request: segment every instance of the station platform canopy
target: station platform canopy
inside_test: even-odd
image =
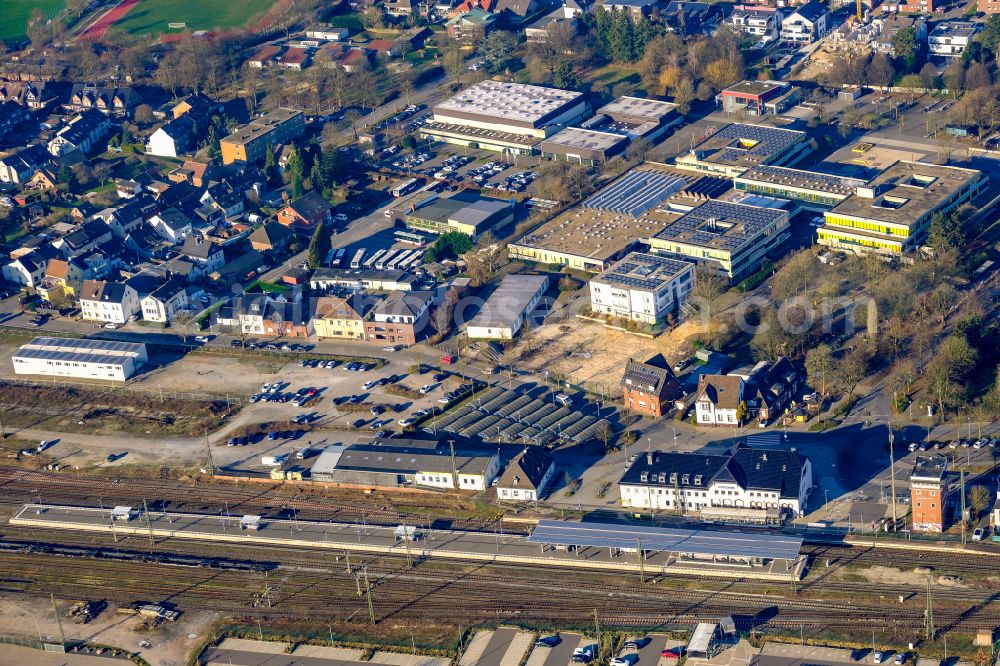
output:
[[[529,543],[556,546],[595,547],[628,550],[640,549],[647,551],[668,552],[700,556],[715,556],[769,560],[793,560],[798,557],[803,542],[802,538],[770,533],[756,534],[722,530],[669,528],[601,523],[586,523],[552,520],[541,520],[528,538]]]

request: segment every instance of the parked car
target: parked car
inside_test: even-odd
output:
[[[985,535],[985,529],[981,527],[975,529],[972,535],[972,541],[976,542],[980,542],[984,539]]]
[[[424,385],[419,389],[419,393],[423,395],[424,395],[434,390],[435,386],[433,385]]]
[[[885,655],[882,651],[875,651],[873,655],[873,664],[879,664],[883,663]]]
[[[591,644],[587,646],[579,647],[575,648],[571,658],[572,661],[576,663],[590,663],[594,657],[594,648]]]
[[[539,637],[534,644],[538,647],[555,647],[561,643],[561,638],[556,635],[551,635],[553,636]]]
[[[651,640],[647,637],[641,637],[629,640],[624,643],[624,649],[638,650],[645,646]]]
[[[664,649],[661,653],[661,657],[672,659],[680,659],[683,655],[685,651],[685,646],[677,646],[670,648]]]

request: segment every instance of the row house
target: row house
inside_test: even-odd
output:
[[[63,106],[69,110],[79,112],[90,110],[95,110],[105,114],[117,117],[126,117],[142,101],[139,95],[130,87],[114,87],[96,86],[85,84],[77,84],[72,87],[68,103]]]

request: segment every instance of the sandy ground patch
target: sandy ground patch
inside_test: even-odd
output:
[[[67,640],[82,640],[138,652],[150,663],[160,666],[180,666],[185,663],[189,652],[201,641],[203,636],[218,618],[218,614],[202,611],[184,612],[175,623],[164,623],[151,632],[136,632],[139,621],[136,617],[116,613],[114,605],[109,606],[97,619],[87,624],[76,624],[64,615],[70,602],[58,601],[57,605],[62,616],[62,624]],[[42,638],[53,637],[58,641],[58,632],[50,600],[20,595],[0,594],[0,633],[36,638],[41,634]],[[140,640],[151,644],[150,648],[139,647]]]
[[[701,321],[688,321],[656,338],[649,339],[609,329],[597,323],[570,317],[559,322],[547,323],[531,331],[508,353],[520,368],[543,374],[548,371],[557,377],[598,392],[602,390],[608,395],[617,396],[621,373],[628,357],[644,360],[660,352],[673,362],[687,349],[686,341],[701,330]]]
[[[859,576],[874,583],[894,585],[905,585],[918,587],[927,585],[927,574],[913,571],[904,571],[896,568],[881,566],[873,566],[865,569],[839,569],[834,573],[834,577],[841,579]],[[952,577],[946,576],[935,576],[932,582],[945,587],[962,588],[967,587],[964,583]]]

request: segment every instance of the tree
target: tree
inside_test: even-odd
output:
[[[938,88],[938,76],[936,67],[931,63],[926,63],[920,70],[919,75],[924,87],[928,89]]]
[[[867,68],[867,78],[872,85],[884,88],[890,85],[895,75],[895,69],[888,57],[882,53],[878,53],[872,59]]]
[[[965,88],[965,64],[959,59],[957,59],[947,67],[943,74],[944,83],[954,97],[956,95]]]
[[[918,46],[916,30],[913,26],[905,26],[896,32],[891,39],[891,43],[894,56],[904,62],[906,66],[906,71],[912,71],[915,65],[916,61]]]
[[[821,395],[827,395],[827,387],[833,382],[836,363],[830,345],[822,344],[807,352],[805,359],[805,367],[810,385],[820,390]]]
[[[704,77],[717,88],[724,88],[737,82],[743,78],[743,63],[741,57],[733,58],[728,57],[710,62],[705,69]]]
[[[500,30],[494,30],[487,35],[478,46],[477,51],[480,56],[485,60],[494,72],[501,70],[503,66],[509,58],[515,47],[516,43],[514,38],[510,33]]]
[[[579,87],[580,81],[578,76],[572,63],[566,60],[563,60],[558,62],[552,74],[552,83],[557,87],[565,89],[574,89]]]
[[[741,400],[737,407],[736,414],[737,424],[742,425],[745,421],[749,413],[748,406],[746,402]]]
[[[614,437],[614,430],[606,419],[598,422],[596,429],[595,435],[603,444],[605,451],[610,450],[612,441]]]
[[[772,292],[777,298],[786,299],[802,294],[810,288],[816,276],[817,266],[817,261],[814,255],[808,250],[803,250],[789,259],[777,272],[772,279]]]
[[[331,247],[331,240],[329,232],[325,228],[326,224],[321,222],[317,227],[314,232],[309,245],[307,258],[308,264],[311,269],[315,269],[321,267],[330,251]]]
[[[990,506],[992,499],[992,493],[985,485],[975,485],[970,489],[969,496],[969,504],[972,510],[973,520],[980,515]]]
[[[971,217],[971,211],[967,206],[944,213],[935,213],[932,217],[929,233],[929,244],[939,251],[946,251],[950,249],[962,249],[967,247],[969,232],[969,221]]]
[[[993,83],[992,77],[986,65],[981,62],[975,61],[970,63],[966,71],[965,84],[966,89],[972,91],[991,87]]]
[[[691,108],[691,104],[695,97],[695,92],[693,84],[689,78],[684,78],[678,85],[674,92],[674,101],[678,106],[677,111],[682,114],[687,114]]]
[[[1000,45],[1000,15],[996,14],[991,14],[985,24],[979,38],[984,48],[995,53]]]

